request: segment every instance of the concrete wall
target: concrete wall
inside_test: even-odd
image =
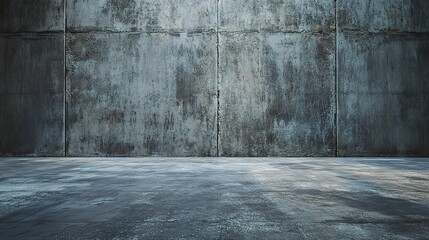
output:
[[[358,0],[348,1],[337,1],[338,31],[337,40],[338,122],[338,147],[339,155],[343,156],[378,155],[429,155],[429,0],[396,0],[382,1]]]
[[[97,0],[2,0],[0,6],[0,155],[98,156],[336,156],[429,155],[429,1],[423,0],[336,0]]]
[[[32,0],[2,0],[0,4],[0,151],[1,155],[33,155],[60,156],[64,154],[64,83],[65,79],[64,56],[64,3],[59,0],[44,0],[40,1]]]

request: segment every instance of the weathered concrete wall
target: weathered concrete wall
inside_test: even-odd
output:
[[[277,1],[220,1],[219,68],[220,111],[219,115],[220,127],[219,142],[220,156],[333,156],[335,152],[335,37],[335,10],[333,1],[310,1],[303,3],[297,0]],[[240,9],[239,15],[235,9]]]
[[[64,152],[64,47],[64,9],[62,1],[56,0],[33,1],[15,0],[0,1],[0,155],[35,155],[62,156]]]
[[[331,155],[335,154],[334,128],[335,94],[334,35],[328,34],[266,33],[235,33],[220,35],[220,145],[222,155],[243,156],[264,156],[291,155],[295,156],[310,155]]]
[[[158,0],[130,1],[107,0],[97,2],[96,8],[91,1],[78,0],[67,4],[68,25],[67,42],[67,151],[69,156],[94,155],[134,156],[138,155],[181,156],[217,156],[217,68],[216,1],[185,0],[177,1]]]
[[[429,18],[429,1],[421,0],[409,1],[405,0],[383,1],[357,0],[343,0],[337,2],[338,14],[338,69],[338,150],[340,156],[429,155]]]
[[[67,35],[67,101],[68,105],[67,122],[67,148],[69,155],[75,156],[86,155],[156,155],[179,156],[216,156],[216,47],[216,35],[211,33],[207,34],[192,34],[180,33],[174,34],[154,33],[79,33]]]
[[[217,0],[178,0],[174,1],[170,0],[100,0],[96,1],[80,0],[69,0],[67,6],[67,24],[68,30],[73,32],[86,31],[108,31],[112,32],[131,31],[158,32],[190,32],[215,30],[217,25],[216,8],[217,10]]]
[[[5,0],[0,2],[0,155],[134,156],[286,156],[429,155],[429,85],[429,0],[372,1],[368,0],[250,0],[103,0],[99,1],[77,0]]]

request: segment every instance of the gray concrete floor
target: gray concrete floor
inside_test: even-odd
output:
[[[419,158],[378,158],[374,159],[348,158],[1,158],[0,166],[0,239],[257,239],[424,239],[429,237],[429,159]]]

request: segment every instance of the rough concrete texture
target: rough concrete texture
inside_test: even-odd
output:
[[[429,2],[424,0],[407,1],[403,0],[385,1],[338,1],[338,23],[339,27],[337,36],[338,56],[338,155],[345,156],[428,155],[429,151],[429,85],[427,79],[429,79],[429,17]]]
[[[335,29],[335,7],[334,0],[308,0],[306,1],[296,0],[219,0],[219,31],[248,31],[253,32],[257,31],[280,32],[327,32]]]
[[[0,155],[17,155],[62,156],[64,152],[64,68],[64,33],[60,33],[64,28],[64,5],[62,0],[1,0],[0,5]]]
[[[150,32],[205,31],[213,31],[216,27],[217,15],[216,17],[217,0],[178,0],[174,1],[170,0],[103,0],[99,1],[77,0],[72,1],[68,1],[67,8],[68,15],[67,24],[69,31],[140,31]]]
[[[398,32],[429,32],[429,1],[425,0],[391,0],[387,1],[359,0],[337,0],[338,18],[338,26],[342,29],[376,32],[383,32],[387,31]]]
[[[64,115],[64,42],[62,34],[26,34],[12,35],[2,34],[0,38],[0,56],[3,56],[0,66],[1,83],[0,88],[0,153],[4,155],[40,155],[57,156],[63,154],[64,140],[64,131],[63,127]]]
[[[216,93],[216,34],[209,33],[205,34],[125,33],[68,34],[67,39],[67,113],[67,152],[69,156],[94,155],[149,155],[172,156],[209,156],[216,155],[217,148],[216,113],[217,106]]]
[[[360,0],[175,0],[26,0],[2,0],[0,4],[0,33],[2,41],[0,62],[1,126],[1,155],[57,155],[66,152],[73,156],[113,155],[212,156],[334,156],[337,152],[343,156],[370,155],[428,155],[428,70],[429,0],[398,0],[382,1]],[[29,34],[34,38],[46,38],[46,46],[40,47],[35,40],[25,40],[24,46],[33,52],[12,53],[4,39],[14,37],[18,50],[21,36]],[[61,89],[59,58],[62,54],[67,70],[67,93],[52,90]],[[51,44],[46,32],[58,32],[58,42]],[[65,102],[60,103],[61,94],[67,95],[68,108],[64,109]],[[59,36],[66,38],[67,57]],[[65,118],[66,126],[59,132],[61,118]],[[38,88],[37,96],[23,95]],[[63,135],[67,135],[64,147],[60,150]]]
[[[339,40],[338,76],[339,80],[339,126],[338,147],[340,155],[381,155],[429,155],[429,56],[429,35],[423,36],[396,34],[380,34],[372,35],[350,34],[341,34]]]
[[[0,0],[0,32],[39,32],[60,31],[64,31],[64,0]]]
[[[334,155],[335,150],[334,131],[335,92],[334,35],[324,35],[285,33],[235,33],[220,35],[220,103],[220,135],[219,140],[221,156],[297,156],[320,155]]]
[[[367,159],[353,158],[345,159],[311,158],[302,159],[238,158],[177,158],[173,159],[157,158],[146,159],[136,158],[85,159],[81,158],[55,159],[39,158],[27,159],[16,158],[0,160],[0,230],[2,239],[426,239],[429,233],[429,159]]]

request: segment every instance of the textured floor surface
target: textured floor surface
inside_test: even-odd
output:
[[[424,239],[429,237],[429,159],[419,158],[379,158],[375,159],[345,158],[66,158],[1,158],[0,166],[0,239]]]

